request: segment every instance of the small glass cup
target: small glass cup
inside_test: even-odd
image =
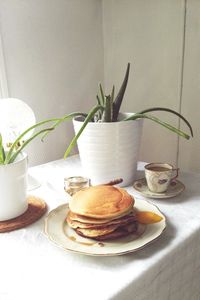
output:
[[[72,196],[77,192],[85,188],[90,186],[90,179],[85,177],[77,176],[74,176],[70,177],[64,178],[64,190],[69,194]]]

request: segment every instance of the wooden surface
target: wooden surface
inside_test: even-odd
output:
[[[47,210],[47,206],[45,202],[39,198],[32,196],[28,196],[28,208],[26,212],[20,216],[10,220],[0,222],[0,233],[7,232],[22,228],[31,224],[38,220],[40,217],[44,215],[44,214]]]

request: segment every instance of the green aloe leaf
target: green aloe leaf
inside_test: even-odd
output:
[[[153,121],[159,124],[173,132],[187,139],[191,138],[190,137],[189,135],[173,126],[167,123],[162,121],[159,119],[153,116],[145,114],[144,114],[137,113],[129,117],[124,119],[124,121],[140,119],[141,118],[145,118]]]
[[[71,113],[67,115],[66,115],[63,117],[57,120],[51,127],[51,128],[55,128],[54,129],[62,123],[62,122],[70,120],[77,116],[82,116],[87,117],[87,114],[79,112],[73,112],[75,113]],[[49,133],[49,131],[48,131],[42,136],[41,140],[44,141],[44,139]]]
[[[45,129],[44,129],[36,133],[27,140],[20,146],[16,152],[14,152],[14,153],[6,163],[8,164],[14,162],[14,161],[21,151],[34,139],[39,135],[42,134],[47,131],[51,131],[55,128],[47,128]]]
[[[112,122],[112,108],[113,108],[112,104],[112,100],[110,95],[109,95],[105,97],[105,106],[102,118],[102,122]]]
[[[113,121],[116,122],[117,120],[120,109],[124,95],[127,85],[129,76],[130,64],[131,63],[128,63],[125,76],[123,82],[119,91],[113,104]]]
[[[98,111],[97,115],[97,119],[95,120],[96,122],[100,120],[102,116],[102,112],[100,111]],[[101,105],[101,102],[99,96],[98,95],[96,96],[98,105]]]
[[[99,96],[98,95],[96,96],[98,105],[101,105],[101,102]]]
[[[36,128],[45,124],[55,122],[61,119],[59,118],[52,118],[54,119],[50,119],[43,121],[42,121],[30,127],[21,134],[14,142],[10,148],[7,154],[6,153],[5,164],[6,164],[10,161],[11,155],[12,157],[13,152],[15,152],[16,147],[18,144],[27,133]]]
[[[0,164],[4,164],[5,158],[5,153],[3,145],[2,136],[0,133]]]
[[[111,100],[113,104],[114,101],[114,97],[115,91],[115,87],[114,84],[112,89],[111,96]]]
[[[21,147],[19,148],[18,148],[17,152],[15,151],[16,147],[26,134],[32,130],[48,123],[52,123],[54,122],[53,126],[51,126],[51,128],[44,129],[40,131],[35,134],[29,139],[22,144],[23,148],[34,138],[41,134],[43,134],[43,138],[52,130],[58,126],[61,123],[67,120],[71,119],[76,116],[87,116],[86,114],[78,112],[74,112],[76,113],[72,113],[61,118],[54,118],[45,120],[38,123],[30,127],[21,134],[14,142],[10,148],[6,156],[5,160],[5,164],[7,164],[13,161],[13,157],[16,158],[19,153],[22,149]]]
[[[96,113],[97,112],[100,110],[102,111],[104,108],[100,105],[96,105],[96,106],[92,108],[92,110],[88,113],[87,117],[86,117],[84,122],[78,133],[75,135],[67,149],[64,155],[64,159],[69,155],[72,149],[75,145],[79,137],[87,125],[92,119]]]
[[[179,113],[173,110],[168,108],[158,107],[155,107],[151,108],[144,110],[138,113],[141,114],[154,111],[162,111],[169,112],[176,115],[184,121],[189,128],[190,130],[191,135],[193,138],[193,130],[191,124],[187,121],[188,120]]]
[[[103,89],[101,83],[99,85],[101,97],[101,105],[104,106],[105,102],[105,98]]]

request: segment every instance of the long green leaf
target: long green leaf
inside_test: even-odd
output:
[[[102,118],[102,122],[112,122],[112,100],[110,95],[109,95],[105,97],[105,107]]]
[[[79,137],[87,125],[89,121],[90,122],[97,111],[105,109],[100,105],[96,105],[96,106],[92,108],[92,110],[88,113],[87,117],[86,117],[84,122],[78,133],[75,135],[67,149],[64,155],[64,159],[69,155],[72,149],[75,145]]]
[[[100,120],[102,116],[102,115],[101,111],[98,111],[97,115],[97,119],[95,120],[96,122]],[[101,105],[101,102],[99,96],[98,95],[96,96],[98,105]]]
[[[34,139],[39,135],[45,132],[46,131],[51,131],[55,128],[46,128],[48,129],[44,129],[36,133],[23,143],[13,155],[11,156],[9,160],[7,160],[6,164],[12,163],[23,149],[24,148]]]
[[[141,118],[145,118],[153,121],[159,124],[175,133],[187,139],[191,138],[190,137],[189,135],[182,131],[165,122],[164,122],[157,118],[153,116],[145,114],[141,114],[137,113],[138,114],[135,114],[129,117],[124,119],[124,121],[133,120],[135,120]]]
[[[57,120],[51,127],[51,128],[55,128],[54,129],[62,123],[62,122],[70,120],[75,117],[78,116],[82,116],[87,117],[87,114],[79,112],[73,112],[75,113],[71,113],[67,115],[66,115],[63,117]],[[48,135],[49,131],[48,131],[42,136],[41,140],[43,141],[46,136]]]
[[[184,121],[189,128],[190,130],[191,135],[193,138],[193,130],[191,125],[185,117],[184,117],[179,113],[173,110],[168,108],[158,107],[154,107],[152,108],[146,109],[138,113],[141,114],[146,113],[154,111],[162,111],[169,112],[176,115]]]
[[[98,105],[101,105],[101,103],[100,99],[98,95],[96,95]]]
[[[2,136],[0,133],[0,164],[4,164],[5,158],[5,153],[3,145]]]
[[[112,89],[111,96],[111,100],[113,104],[114,101],[114,97],[115,91],[115,87],[114,84]]]
[[[122,102],[126,88],[128,82],[130,66],[130,63],[128,63],[125,76],[123,82],[119,91],[113,104],[113,121],[116,122],[118,118],[118,116]]]
[[[104,106],[105,104],[105,97],[101,83],[99,85],[101,97],[102,101],[101,100],[101,105]]]
[[[15,152],[15,149],[18,144],[27,133],[36,128],[42,125],[46,124],[50,122],[54,122],[60,120],[60,118],[53,118],[51,119],[47,119],[49,120],[42,121],[30,127],[21,134],[14,142],[10,148],[7,154],[6,153],[5,164],[7,164],[9,160],[10,162],[11,155],[12,157],[13,152]]]
[[[55,128],[61,123],[67,120],[71,119],[76,116],[87,116],[85,113],[77,112],[73,113],[72,113],[61,118],[54,118],[45,120],[38,123],[32,126],[26,130],[15,140],[7,154],[5,160],[5,164],[9,163],[13,153],[17,153],[15,151],[15,149],[18,144],[27,133],[32,130],[40,126],[45,125],[45,124],[54,122],[54,125],[50,127],[52,128],[50,129],[44,129],[42,130],[38,133],[36,133],[36,136],[42,133],[45,133],[42,138],[44,138],[49,132]],[[27,145],[26,141],[22,146]],[[17,149],[19,150],[18,153],[19,153],[21,148]],[[35,135],[32,136],[35,137]],[[29,141],[28,139],[27,141]],[[32,138],[31,139],[32,141]],[[16,155],[15,156],[16,158]]]

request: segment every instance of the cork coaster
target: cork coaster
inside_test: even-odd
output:
[[[25,213],[17,217],[10,220],[4,221],[0,221],[0,233],[7,232],[22,228],[33,223],[41,217],[47,210],[47,205],[44,201],[37,197],[32,196],[28,196],[28,208]]]

